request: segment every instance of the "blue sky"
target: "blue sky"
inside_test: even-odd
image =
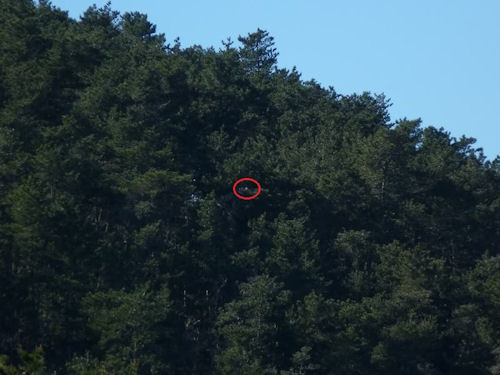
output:
[[[463,134],[477,139],[476,147],[481,147],[490,161],[500,154],[500,43],[500,1],[494,0],[433,0],[408,1],[392,0],[377,1],[369,0],[252,0],[190,0],[177,1],[163,0],[114,0],[111,7],[122,12],[136,10],[147,14],[151,22],[157,25],[157,31],[166,35],[168,42],[178,37],[184,47],[194,44],[219,47],[228,36],[234,40],[259,28],[267,30],[274,37],[279,56],[278,66],[289,68],[296,66],[304,81],[313,78],[325,87],[333,86],[338,93],[345,94],[364,92],[383,93],[393,102],[390,112],[392,121],[405,117],[410,119],[421,118],[424,126],[443,127],[458,139]],[[52,4],[68,11],[71,17],[78,18],[91,3],[101,6],[107,1],[53,0]]]

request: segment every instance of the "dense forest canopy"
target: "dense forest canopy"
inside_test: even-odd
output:
[[[0,374],[221,374],[225,375],[430,374],[500,374],[500,158],[488,162],[471,138],[454,139],[443,129],[423,127],[419,119],[390,121],[386,97],[367,93],[344,96],[313,81],[304,82],[296,70],[279,69],[272,36],[260,29],[217,49],[197,46],[182,48],[178,41],[169,42],[142,13],[117,13],[109,7],[89,7],[78,22],[46,1],[0,0],[0,355]],[[232,184],[241,177],[256,178],[263,188],[258,198],[246,201],[233,196]]]

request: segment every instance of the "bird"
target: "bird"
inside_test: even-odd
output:
[[[238,188],[238,192],[241,194],[250,196],[255,194],[256,190],[255,188],[246,186],[243,186]]]
[[[246,186],[244,187],[243,187],[239,189],[241,191],[239,192],[248,193],[250,192],[250,188]]]

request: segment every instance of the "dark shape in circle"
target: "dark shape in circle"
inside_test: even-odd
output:
[[[242,178],[236,181],[233,186],[233,192],[237,198],[244,200],[250,200],[256,198],[261,192],[261,186],[257,180],[247,177],[245,178]],[[243,186],[241,190],[237,188],[240,183],[245,182],[245,181],[249,181],[253,183],[257,186],[257,192],[250,196],[245,196],[240,194],[239,191],[243,192],[244,193],[253,193],[252,189],[248,186]]]

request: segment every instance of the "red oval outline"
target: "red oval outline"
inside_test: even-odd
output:
[[[233,184],[233,192],[237,198],[244,200],[251,200],[256,198],[261,192],[261,186],[259,182],[252,178],[246,177],[238,180]],[[243,196],[237,193],[236,188],[239,183],[243,182],[244,181],[248,181],[252,182],[257,185],[258,190],[257,193],[252,196],[248,197]]]

